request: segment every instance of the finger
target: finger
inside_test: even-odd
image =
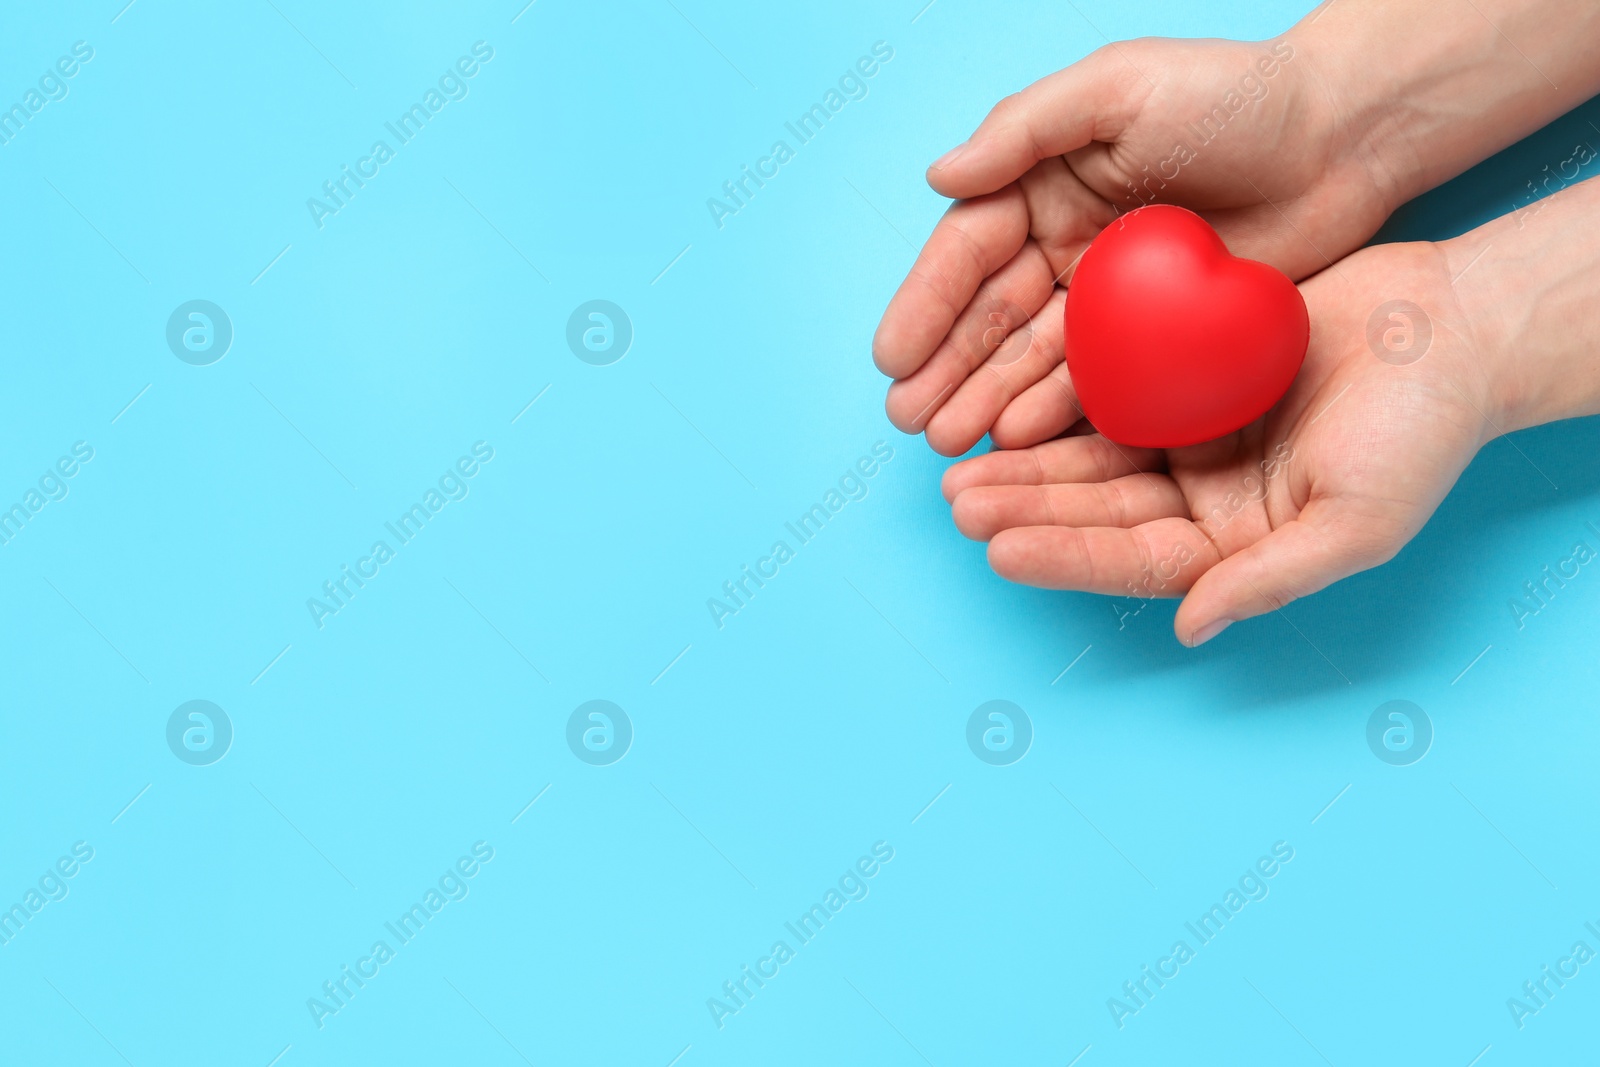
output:
[[[944,339],[985,278],[1012,259],[1022,247],[1028,232],[1027,208],[1020,189],[1014,188],[954,205],[941,220],[887,308],[873,339],[874,362],[883,373],[896,379],[905,377],[919,368]]]
[[[998,355],[1008,337],[1025,327],[1051,296],[1053,290],[1050,267],[1037,246],[1028,241],[1014,257],[985,280],[932,355],[918,370],[890,386],[886,407],[891,422],[906,433],[921,432],[944,403],[951,398],[976,367]]]
[[[1064,359],[1063,345],[1065,290],[1055,290],[1051,298],[1019,329],[1013,330],[995,352],[966,374],[953,393],[927,417],[925,434],[931,447],[940,454],[951,456],[964,454],[990,429],[998,415],[1013,398],[1042,378]]]
[[[1328,205],[1311,200],[1294,199],[1280,206],[1273,203],[1270,214],[1264,212],[1258,196],[1257,201],[1242,207],[1218,208],[1199,212],[1213,227],[1234,256],[1266,262],[1297,282],[1334,266],[1339,249],[1357,246],[1386,218],[1382,206],[1363,203],[1348,210],[1330,211]],[[1305,235],[1310,229],[1320,229],[1326,236],[1314,244]],[[1329,258],[1324,249],[1334,252],[1334,258]]]
[[[1027,204],[1031,234],[1050,261],[1057,285],[1068,285],[1078,262],[1096,236],[1116,219],[1118,210],[1084,181],[1063,158],[1051,158],[1042,161],[1023,175],[1019,182]],[[1109,155],[1106,145],[1094,145],[1088,150]]]
[[[1051,441],[1025,450],[992,452],[954,465],[945,472],[941,488],[946,500],[951,502],[965,488],[987,485],[1041,485],[1059,483],[1102,482],[1141,471],[1159,471],[1163,453],[1153,449],[1122,448],[1097,435]]]
[[[1390,559],[1405,535],[1379,516],[1333,518],[1328,501],[1314,501],[1294,520],[1285,523],[1270,534],[1219,563],[1195,583],[1175,616],[1174,627],[1180,641],[1192,647],[1210,640],[1232,623],[1281,608],[1287,603],[1320,590],[1341,579]]]
[[[1049,374],[1031,386],[1007,405],[996,418],[990,431],[993,441],[1002,448],[1013,449],[1026,448],[1057,436],[1083,418],[1081,407],[1066,362],[1061,362],[1053,367]]]
[[[967,142],[948,153],[928,169],[928,181],[942,196],[966,198],[991,192],[1017,179],[1038,161],[1084,147],[1093,141],[1116,141],[1150,90],[1149,84],[1116,50],[1101,49],[1079,62],[1040,81],[998,103]]]
[[[958,530],[970,539],[987,541],[1008,528],[1049,526],[1128,528],[1164,518],[1187,518],[1187,504],[1175,481],[1164,475],[1136,474],[1108,481],[1030,486],[978,486],[966,489],[953,501],[952,514]]]
[[[1034,586],[1146,598],[1178,595],[1189,589],[1199,575],[1219,560],[1216,548],[1192,522],[1183,518],[1162,518],[1131,528],[1040,526],[1009,529],[997,533],[989,542],[988,559],[995,572],[1008,580]]]

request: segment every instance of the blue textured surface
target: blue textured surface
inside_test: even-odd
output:
[[[1519,1031],[1505,1002],[1600,927],[1594,641],[1600,579],[1583,570],[1519,628],[1509,604],[1600,526],[1595,424],[1551,426],[1487,448],[1427,529],[1396,561],[1189,652],[1172,640],[1171,608],[1010,587],[953,528],[936,488],[945,461],[888,427],[867,343],[882,307],[945,205],[921,183],[923,164],[963,137],[997,98],[1084,55],[1110,35],[1270,37],[1299,14],[1291,3],[1081,5],[937,3],[817,3],[780,10],[706,0],[408,5],[115,0],[9,9],[0,20],[0,101],[17,100],[81,40],[94,54],[0,151],[7,223],[0,289],[8,353],[0,419],[0,505],[40,488],[40,508],[0,549],[5,661],[0,906],[23,905],[0,948],[0,1062],[37,1064],[851,1064],[1447,1063],[1551,1063],[1595,1046],[1600,966],[1587,967]],[[1385,238],[1444,237],[1527,202],[1525,184],[1596,134],[1592,105],[1397,215]],[[880,42],[893,58],[720,229],[705,205]],[[1367,718],[1390,699],[1422,706],[1436,734],[1420,763],[1390,767],[1367,748]],[[1032,749],[1010,767],[980,763],[965,741],[969,714],[1000,698],[1032,719]],[[191,366],[167,347],[168,316],[196,298],[225,308],[234,338],[220,362]],[[597,298],[625,308],[634,336],[621,361],[591,366],[567,347],[568,316]],[[234,733],[224,759],[192,766],[168,746],[168,718],[191,699],[223,708]],[[594,699],[624,708],[634,736],[620,761],[592,766],[567,741],[573,710]],[[1185,931],[1279,843],[1294,853],[1207,944]],[[1195,954],[1120,1030],[1106,1004],[1181,939]],[[793,556],[719,629],[706,604],[782,540]],[[305,203],[381,139],[393,154],[320,226]],[[786,528],[834,488],[845,504],[804,544]],[[407,142],[386,129],[433,87],[441,106]],[[806,941],[788,928],[833,888],[841,907]],[[407,540],[387,528],[433,488],[439,506]],[[377,573],[339,603],[322,593],[346,566]],[[723,992],[748,964],[777,974],[737,1002]],[[403,938],[390,928],[417,903],[428,917]],[[82,441],[71,478],[40,479]]]

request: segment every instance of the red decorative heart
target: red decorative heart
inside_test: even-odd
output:
[[[1065,315],[1066,362],[1086,418],[1106,438],[1128,446],[1174,448],[1211,440],[1241,429],[1261,416],[1285,394],[1304,358],[1310,334],[1305,302],[1291,279],[1267,264],[1233,257],[1212,227],[1195,213],[1171,205],[1150,205],[1124,215],[1098,235],[1082,257],[1069,286]]]

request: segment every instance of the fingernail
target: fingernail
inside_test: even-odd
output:
[[[1199,646],[1209,641],[1225,630],[1230,625],[1232,620],[1223,619],[1212,623],[1193,634],[1190,643],[1191,648]]]
[[[965,151],[968,146],[968,142],[962,142],[942,156],[932,164],[932,169],[937,170],[942,170],[955,160]]]

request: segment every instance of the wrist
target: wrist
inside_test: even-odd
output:
[[[1467,345],[1491,382],[1489,414],[1499,431],[1507,433],[1558,420],[1600,413],[1600,369],[1594,354],[1600,347],[1600,241],[1591,224],[1600,213],[1600,182],[1590,180],[1439,245],[1452,279],[1451,294],[1465,324]]]
[[[1572,43],[1600,37],[1600,5],[1588,0],[1474,0],[1442,19],[1435,0],[1335,0],[1320,5],[1284,36],[1305,60],[1301,67],[1322,81],[1336,124],[1391,209],[1453,178],[1600,92],[1600,69],[1587,50]]]
[[[1520,313],[1527,295],[1517,290],[1515,278],[1505,277],[1504,264],[1495,259],[1494,241],[1481,230],[1435,244],[1442,261],[1447,291],[1440,294],[1440,305],[1452,309],[1449,325],[1460,331],[1466,363],[1476,371],[1483,385],[1478,399],[1489,430],[1488,439],[1551,420],[1539,411],[1546,401],[1525,374],[1520,374],[1514,357],[1524,340]]]
[[[1295,51],[1298,73],[1309,91],[1320,98],[1342,156],[1363,169],[1383,204],[1385,217],[1427,188],[1420,158],[1406,148],[1410,140],[1408,133],[1418,121],[1404,105],[1407,89],[1395,72],[1409,66],[1398,57],[1388,58],[1394,36],[1381,32],[1371,33],[1364,23],[1317,15],[1330,9],[1323,5],[1282,36]]]

